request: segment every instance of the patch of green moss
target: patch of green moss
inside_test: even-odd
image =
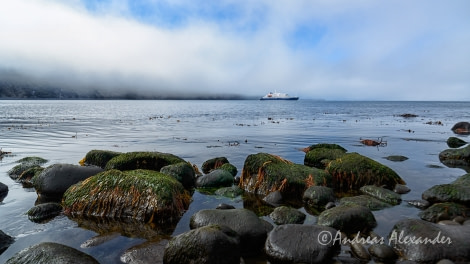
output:
[[[229,163],[226,163],[222,165],[217,169],[221,169],[230,172],[232,176],[236,176],[238,172],[237,168],[233,165]]]
[[[162,167],[172,164],[175,164],[180,162],[184,162],[184,160],[172,154],[167,153],[155,152],[131,152],[127,153],[121,154],[109,160],[105,167],[106,170],[115,169],[122,170],[120,171],[131,170],[142,169],[159,171]]]
[[[306,153],[304,160],[304,165],[324,169],[331,160],[335,160],[341,157],[347,152],[343,149],[329,148],[315,148]]]
[[[79,163],[83,166],[84,165],[93,165],[98,166],[104,169],[109,160],[123,153],[117,152],[105,150],[90,150],[86,155]]]
[[[348,151],[347,150],[341,146],[337,144],[325,143],[318,143],[320,144],[315,144],[308,147],[308,148],[310,151],[316,149],[335,149],[340,150],[344,153]]]
[[[224,164],[229,163],[229,162],[226,157],[218,157],[207,160],[203,163],[201,168],[203,172],[204,173],[206,174],[213,170],[217,169]]]
[[[30,164],[42,165],[48,162],[48,160],[40,157],[32,156],[34,157],[26,157],[21,159],[17,161],[17,163]]]

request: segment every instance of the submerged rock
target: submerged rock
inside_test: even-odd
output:
[[[99,262],[91,256],[87,254],[68,246],[60,244],[49,242],[42,242],[42,243],[34,245],[23,250],[17,253],[5,263],[7,264],[14,264],[18,263],[25,264],[61,264],[65,263],[74,264],[98,264]]]
[[[273,222],[278,225],[291,224],[301,224],[305,221],[306,215],[298,210],[294,208],[285,206],[281,206],[276,208],[275,208],[273,212],[269,215]]]
[[[241,177],[239,186],[246,191],[264,196],[275,191],[280,191],[284,198],[296,198],[300,200],[303,193],[307,188],[314,185],[331,186],[331,176],[323,170],[318,169],[299,164],[295,164],[278,156],[265,153],[251,154],[246,158]]]
[[[91,165],[98,166],[104,169],[109,160],[123,153],[117,152],[105,150],[90,150],[83,159],[79,161],[80,165],[84,166],[86,165],[87,166]]]
[[[359,231],[370,230],[376,226],[377,224],[376,220],[370,209],[364,206],[352,204],[347,205],[340,205],[324,211],[318,216],[317,223],[319,225],[325,226],[329,226],[347,233],[354,233]]]
[[[169,241],[164,239],[159,241],[147,241],[141,244],[132,247],[128,249],[121,255],[120,259],[123,263],[130,264],[143,264],[147,263],[158,264],[163,264],[163,260],[165,247]]]
[[[456,137],[449,137],[447,141],[447,145],[451,148],[458,148],[463,146],[467,144],[467,142],[463,140]]]
[[[330,234],[334,237],[337,231],[331,227],[312,225],[306,225],[288,224],[275,227],[269,234],[265,246],[265,251],[268,258],[272,263],[327,263],[340,251],[340,243],[334,243],[333,239],[321,242],[322,234]]]
[[[217,169],[223,165],[224,164],[228,164],[229,162],[226,157],[215,157],[217,158],[210,159],[206,161],[203,163],[201,168],[202,172],[206,174],[213,170]]]
[[[368,208],[373,211],[380,210],[387,208],[392,206],[390,204],[380,200],[368,195],[358,195],[360,196],[345,197],[341,198],[340,203],[340,205],[348,205],[352,204],[364,206]]]
[[[29,220],[33,221],[34,222],[42,222],[49,219],[53,218],[58,215],[62,212],[62,207],[59,203],[55,203],[51,202],[50,203],[46,203],[37,205],[30,209],[27,213]]]
[[[236,186],[229,186],[231,187],[226,187],[218,189],[215,192],[216,195],[218,195],[230,198],[234,198],[239,196],[243,194],[245,192],[240,187]]]
[[[431,204],[428,201],[424,200],[407,200],[406,202],[411,205],[415,207],[420,209],[424,209],[428,208]]]
[[[444,258],[453,260],[466,261],[470,261],[470,243],[467,242],[470,235],[470,227],[459,225],[440,225],[417,219],[405,219],[396,223],[389,235],[389,240],[390,244],[404,259],[414,261],[421,263],[435,263]]]
[[[304,192],[303,196],[303,200],[308,206],[320,208],[318,207],[324,207],[327,203],[336,201],[335,200],[335,195],[333,189],[323,186],[311,186]]]
[[[407,160],[408,160],[408,158],[404,156],[398,155],[391,155],[384,158],[390,161],[399,162],[401,162]]]
[[[195,186],[196,177],[194,168],[187,162],[181,162],[179,163],[173,164],[165,166],[161,168],[160,172],[171,176],[173,177],[183,184],[183,186],[187,189],[191,188]]]
[[[384,185],[386,188],[391,189],[397,184],[405,184],[398,174],[388,167],[357,153],[348,153],[340,158],[330,162],[326,169],[332,176],[335,189],[344,190],[356,190],[365,185]]]
[[[188,192],[184,188],[180,182],[169,176],[155,171],[145,170],[122,171],[114,170],[110,170],[98,174],[70,187],[64,195],[63,203],[65,213],[74,217],[91,217],[128,220],[149,223],[154,223],[167,224],[177,222],[188,207],[190,202],[190,197]]]
[[[367,185],[360,188],[360,191],[364,193],[365,194],[372,196],[380,200],[390,204],[392,205],[396,205],[401,203],[401,196],[395,192],[392,191],[384,188],[373,185]]]
[[[191,216],[190,223],[191,230],[193,229],[209,225],[224,225],[235,231],[240,237],[241,252],[242,256],[250,256],[257,255],[264,245],[267,235],[268,230],[264,222],[252,211],[245,209],[228,209],[224,210],[212,209],[204,209]]]
[[[141,169],[158,171],[165,166],[182,162],[186,162],[184,160],[172,154],[167,153],[155,152],[130,152],[128,153],[124,153],[117,156],[108,161],[105,168],[106,170],[115,169],[123,171],[128,170],[132,170]]]
[[[228,227],[221,225],[209,225],[207,226],[201,227],[173,237],[165,247],[163,262],[167,264],[193,263],[210,264],[214,263],[227,264],[240,264],[240,239],[237,233]]]
[[[324,143],[320,144],[313,145],[307,148],[308,152],[306,154],[304,158],[304,165],[317,168],[324,169],[331,160],[335,160],[343,156],[347,151],[342,147],[336,144],[329,144]]]

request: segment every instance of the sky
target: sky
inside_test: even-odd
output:
[[[130,90],[143,93],[204,94],[233,94],[260,97],[271,91],[285,92],[305,99],[344,100],[442,100],[470,101],[470,0],[397,0],[393,1],[377,0],[115,0],[1,0],[0,5],[0,71],[29,80],[78,89]]]

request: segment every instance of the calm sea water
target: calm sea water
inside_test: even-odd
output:
[[[37,196],[33,189],[26,189],[9,178],[7,171],[16,165],[15,161],[28,156],[39,156],[49,160],[48,165],[59,163],[77,164],[92,148],[124,152],[133,151],[157,151],[175,154],[200,167],[205,160],[223,155],[241,171],[246,157],[251,154],[265,152],[278,155],[294,162],[303,164],[304,154],[299,149],[318,143],[338,143],[350,152],[358,152],[392,168],[405,180],[412,191],[402,196],[403,200],[420,199],[423,191],[436,184],[447,183],[466,173],[463,169],[445,167],[439,162],[438,153],[448,148],[445,141],[451,136],[455,136],[450,129],[458,121],[470,121],[470,102],[339,102],[307,100],[270,102],[251,100],[234,101],[0,101],[0,149],[13,153],[0,161],[0,181],[9,187],[9,194],[0,205],[0,230],[16,238],[16,242],[0,256],[0,264],[17,252],[38,242],[51,241],[74,247],[93,256],[103,263],[118,263],[123,251],[146,242],[146,238],[138,235],[115,235],[101,244],[91,247],[83,247],[84,242],[104,232],[95,229],[91,230],[62,215],[46,223],[39,224],[29,221],[25,214],[35,203]],[[189,217],[200,209],[211,208],[222,202],[231,204],[238,208],[244,207],[243,198],[230,199],[207,195],[195,192],[191,206],[174,230],[173,236],[189,230]],[[374,231],[384,237],[389,233],[394,223],[403,218],[416,218],[419,210],[404,203],[392,208],[374,212],[378,225]],[[360,144],[360,138],[379,139],[387,141],[386,147],[367,147]],[[392,162],[383,158],[390,155],[402,155],[410,158],[402,162]],[[316,217],[309,214],[305,223],[315,223]],[[408,113],[419,115],[414,118],[404,118],[399,115]],[[468,137],[461,138],[470,141]]]

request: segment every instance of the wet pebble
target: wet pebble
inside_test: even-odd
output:
[[[216,208],[217,209],[223,209],[221,210],[230,209],[235,209],[235,208],[234,206],[223,203],[219,204]]]

